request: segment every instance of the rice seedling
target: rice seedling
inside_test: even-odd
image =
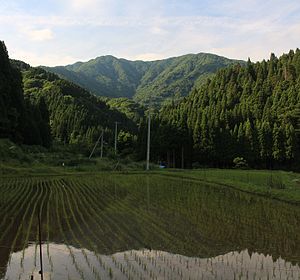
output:
[[[15,178],[6,178],[0,181],[0,253],[5,262],[0,259],[0,279],[29,279],[30,275],[36,276],[39,269],[39,254],[37,248],[38,232],[36,215],[42,216],[44,269],[50,279],[57,279],[58,275],[63,275],[64,279],[232,279],[299,279],[300,211],[298,207],[280,202],[204,183],[196,180],[153,174],[134,174],[106,173],[92,176],[66,176]],[[251,182],[253,173],[241,175],[245,183]],[[204,176],[208,179],[214,172],[207,171]],[[219,173],[216,178],[224,178],[224,174]],[[1,246],[7,247],[4,251]]]

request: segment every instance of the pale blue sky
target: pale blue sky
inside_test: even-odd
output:
[[[254,0],[206,0],[202,1],[190,0],[126,0],[18,0],[0,0],[0,39],[5,41],[11,58],[21,59],[33,65],[63,65],[73,63],[77,61],[85,61],[98,56],[110,54],[119,57],[135,60],[139,59],[152,60],[191,53],[208,52],[232,58],[247,60],[248,56],[254,61],[269,57],[271,51],[278,55],[300,46],[300,0],[266,0],[262,1]]]

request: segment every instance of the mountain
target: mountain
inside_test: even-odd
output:
[[[143,108],[132,100],[122,99],[106,100],[91,94],[86,90],[71,82],[60,78],[58,75],[48,72],[41,68],[32,67],[24,62],[16,60],[10,60],[4,42],[0,41],[0,138],[7,138],[19,144],[40,145],[50,148],[53,140],[78,147],[80,152],[89,151],[103,131],[105,140],[109,147],[113,147],[115,122],[119,122],[119,134],[118,139],[119,149],[126,148],[128,153],[132,148],[134,135],[138,133],[138,125],[144,114]]]
[[[232,64],[243,63],[242,61],[233,60],[211,54],[200,53],[198,54],[192,54],[155,61],[131,61],[124,59],[119,59],[112,56],[102,56],[91,60],[87,62],[78,62],[72,65],[52,67],[43,67],[48,71],[52,72],[85,88],[96,95],[100,96],[115,97],[124,97],[131,98],[140,103],[161,103],[168,99],[172,99],[187,95],[194,86],[202,83],[219,69]]]
[[[151,134],[153,137],[151,143],[152,157],[158,161],[167,161],[169,165],[181,166],[181,154],[184,153],[185,164],[195,162],[200,166],[226,167],[233,166],[233,159],[236,165],[248,165],[261,168],[285,168],[299,170],[300,164],[300,50],[298,49],[278,58],[272,53],[268,61],[253,63],[249,60],[245,66],[235,65],[219,70],[216,75],[192,91],[188,96],[161,109],[159,116],[153,117]],[[141,148],[146,147],[146,136],[147,127],[145,123],[138,139]],[[145,149],[140,153],[145,155]]]

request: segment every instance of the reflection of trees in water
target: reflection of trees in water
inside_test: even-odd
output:
[[[300,212],[299,207],[242,193],[219,187],[205,186],[179,179],[166,179],[156,175],[145,176],[137,175],[107,175],[94,177],[36,178],[2,180],[0,184],[2,198],[0,202],[0,247],[0,273],[4,275],[10,252],[21,251],[20,266],[24,263],[28,242],[37,240],[37,210],[41,206],[42,216],[43,238],[46,242],[64,243],[71,258],[76,259],[75,248],[85,248],[81,252],[87,262],[85,251],[95,252],[94,255],[109,255],[115,252],[143,248],[148,248],[186,255],[208,258],[247,248],[250,252],[258,252],[271,255],[275,261],[280,255],[287,261],[291,261],[295,264],[300,262]],[[75,270],[81,272],[81,263],[75,262]],[[49,246],[47,251],[43,253],[49,254]],[[47,256],[51,261],[51,254]]]
[[[236,251],[214,257],[208,258],[189,257],[156,250],[131,250],[117,253],[110,255],[101,255],[83,248],[79,249],[61,244],[52,244],[43,245],[44,250],[49,252],[45,258],[44,268],[46,279],[92,279],[173,279],[252,279],[298,279],[300,276],[300,269],[298,265],[293,265],[280,258],[274,261],[271,256],[255,253],[251,254],[246,250],[239,252]],[[38,277],[37,269],[34,269],[32,256],[35,254],[35,245],[28,247],[25,251],[25,257],[23,260],[23,269],[21,273],[19,268],[22,252],[14,253],[5,277],[12,279],[29,279],[30,275],[34,275]]]

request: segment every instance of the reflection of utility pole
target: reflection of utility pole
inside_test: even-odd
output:
[[[147,185],[147,206],[149,212],[150,204],[150,197],[149,182],[149,177],[148,175],[146,179]]]
[[[118,127],[117,127],[119,122],[116,121],[115,124],[115,145],[114,143],[115,156],[117,153],[117,135]]]
[[[150,140],[151,120],[150,111],[149,109],[148,122],[148,128],[147,143],[147,153],[146,166],[146,170],[149,170],[150,153]]]
[[[38,213],[38,219],[39,235],[39,241],[40,257],[40,270],[39,272],[41,276],[41,280],[43,280],[43,268],[42,251],[42,243],[41,226],[41,218],[40,216],[41,212],[41,208],[40,211]]]

